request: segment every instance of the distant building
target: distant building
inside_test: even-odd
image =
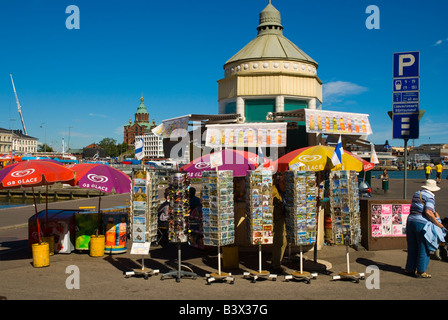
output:
[[[0,128],[0,153],[8,153],[13,150],[16,154],[35,153],[37,152],[37,138],[26,135],[22,133],[22,130],[11,130],[3,128]]]
[[[143,139],[143,150],[145,158],[146,159],[153,159],[164,158],[163,143],[163,139],[161,136],[157,136],[153,133],[152,132],[148,132],[143,135],[136,136],[136,140],[141,139]]]
[[[0,154],[2,154],[9,153],[12,149],[12,134],[11,130],[0,128]]]
[[[429,158],[430,162],[435,163],[435,164],[440,162],[441,161],[446,161],[448,157],[448,144],[423,144],[418,147],[415,147],[413,151],[411,151],[411,154],[427,155]]]
[[[124,128],[124,138],[123,142],[128,144],[129,146],[133,146],[135,142],[136,136],[141,136],[150,131],[155,125],[154,118],[152,123],[149,122],[149,114],[145,105],[144,104],[144,100],[142,96],[140,100],[140,105],[139,105],[135,114],[134,122],[132,122],[130,118],[129,123],[125,123]]]

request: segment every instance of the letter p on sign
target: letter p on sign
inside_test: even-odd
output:
[[[393,78],[402,77],[419,77],[419,52],[405,52],[401,53],[393,53]]]

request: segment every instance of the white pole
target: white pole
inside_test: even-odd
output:
[[[263,272],[262,271],[262,258],[261,245],[259,245],[259,273]]]
[[[349,258],[349,248],[350,247],[346,246],[346,252],[347,268],[347,273],[350,273],[350,269]]]
[[[300,247],[300,272],[302,275],[303,271],[303,255],[302,244]]]
[[[221,275],[221,258],[220,247],[218,244],[218,274]]]

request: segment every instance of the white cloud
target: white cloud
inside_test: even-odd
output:
[[[87,115],[94,117],[108,118],[107,117],[107,115],[101,114],[90,113]]]
[[[438,40],[438,42],[437,40],[433,46],[436,46],[441,44],[442,42],[442,40]]]
[[[343,101],[343,97],[347,97],[360,94],[369,90],[365,87],[361,86],[354,83],[343,81],[334,81],[323,84],[323,97],[324,103],[329,104]]]

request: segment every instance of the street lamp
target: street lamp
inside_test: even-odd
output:
[[[46,140],[46,127],[45,123],[41,123],[40,128],[43,128],[43,125],[45,125],[44,130],[44,151],[45,153],[47,149]]]
[[[68,129],[69,129],[68,140],[68,153],[70,153],[70,129],[74,127],[73,126],[69,126]]]

